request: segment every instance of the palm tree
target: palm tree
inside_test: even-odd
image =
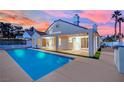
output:
[[[122,35],[121,32],[121,23],[124,22],[124,18],[123,17],[119,17],[118,21],[119,25],[119,35],[118,33],[119,37],[119,42],[120,40]]]
[[[116,41],[117,29],[117,25],[119,18],[122,14],[121,11],[116,10],[116,12],[115,10],[113,14],[112,15],[113,20],[114,18],[115,24],[114,23],[115,34],[114,32],[115,39]]]

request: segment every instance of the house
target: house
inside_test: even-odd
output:
[[[32,37],[34,33],[32,30],[28,30],[24,32],[23,37],[26,41],[26,43],[27,45],[32,47]]]
[[[25,31],[23,35],[23,38],[26,39],[31,39],[33,34],[34,34],[34,32],[29,30],[27,31]]]
[[[23,39],[23,35],[16,35],[16,39]]]
[[[33,30],[32,41],[32,47],[35,48],[41,48],[41,38],[44,34],[45,35],[47,34],[44,32],[40,32],[35,29]]]
[[[39,38],[41,39],[37,39],[37,42],[40,48],[49,50],[53,50],[57,51],[70,53],[77,54],[81,55],[90,56],[92,57],[100,47],[100,41],[99,43],[100,37],[97,31],[97,24],[93,25],[91,29],[86,28],[79,25],[80,21],[79,19],[80,19],[78,15],[75,15],[74,18],[74,22],[72,23],[59,19],[59,20],[54,21],[54,23],[52,23],[46,31],[46,34],[44,35],[35,35],[35,38]]]

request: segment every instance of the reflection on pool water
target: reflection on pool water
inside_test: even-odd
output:
[[[38,57],[36,58],[42,58],[40,59],[45,58],[45,53],[41,52],[38,52],[36,56]]]
[[[8,50],[7,52],[15,61],[21,68],[23,68],[24,71],[34,80],[36,80],[51,72],[64,65],[71,61],[73,58],[61,56],[49,53],[47,53],[35,50],[29,49],[18,49],[14,50]]]
[[[19,57],[23,57],[25,55],[25,51],[23,50],[14,50],[14,51],[18,58]]]

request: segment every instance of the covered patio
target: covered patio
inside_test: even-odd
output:
[[[62,35],[58,36],[59,41],[58,42],[58,46],[57,50],[60,52],[68,53],[75,54],[79,55],[88,56],[88,37],[87,33],[82,33],[84,34],[78,34],[66,35]]]
[[[80,55],[87,56],[89,55],[88,50],[88,34],[86,33],[81,33],[83,34],[79,34],[63,35],[51,36],[47,35],[42,37],[41,42],[42,47],[40,48],[47,50],[56,51],[65,53],[74,54]]]

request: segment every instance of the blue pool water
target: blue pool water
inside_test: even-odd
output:
[[[7,50],[7,52],[16,62],[21,68],[23,68],[24,71],[27,72],[28,75],[34,80],[36,80],[51,72],[64,65],[73,59],[73,58],[62,56],[49,53],[39,51],[30,49],[17,49],[15,50]]]

